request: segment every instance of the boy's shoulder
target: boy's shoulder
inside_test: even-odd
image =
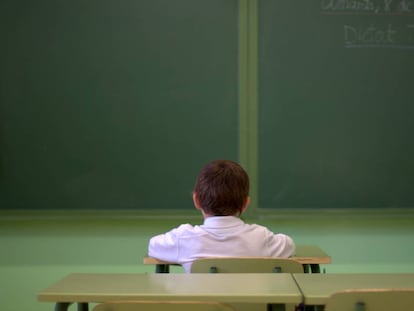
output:
[[[194,228],[195,226],[189,223],[182,223],[184,224],[180,224],[177,228],[178,229],[185,229]]]
[[[197,230],[195,229],[200,226],[197,225],[194,225],[187,223],[180,225],[174,229],[177,232],[185,232]]]

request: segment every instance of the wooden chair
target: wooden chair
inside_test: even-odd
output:
[[[192,263],[190,270],[191,273],[303,273],[304,269],[302,264],[292,259],[284,258],[260,257],[221,257],[217,258],[204,258],[196,260]],[[237,310],[242,311],[260,310],[264,311],[268,309],[266,304],[255,303],[251,304],[241,303],[230,304]],[[284,306],[284,310],[289,311],[295,310],[295,304],[288,304]],[[270,309],[277,309],[274,306]]]
[[[93,311],[195,311],[193,310],[202,311],[235,311],[235,309],[230,306],[226,304],[217,302],[197,301],[117,301],[113,302],[109,302],[97,304],[93,309]]]
[[[303,273],[304,269],[302,264],[292,259],[284,258],[258,257],[224,257],[220,258],[204,258],[196,260],[192,263],[190,271],[192,273]]]
[[[372,311],[370,310],[379,311],[400,311],[413,310],[414,306],[414,289],[350,289],[332,294],[325,306],[325,311]]]

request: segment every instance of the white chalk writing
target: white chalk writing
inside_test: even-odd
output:
[[[370,26],[364,27],[349,25],[344,25],[344,45],[348,48],[367,47],[407,49],[414,49],[414,25],[407,25],[406,27],[408,30],[395,28],[392,24],[389,24],[384,27],[372,24],[368,25]]]
[[[326,14],[333,13],[338,14],[342,13],[367,14],[414,14],[414,0],[321,0],[321,11]]]

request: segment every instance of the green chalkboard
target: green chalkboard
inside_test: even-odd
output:
[[[197,173],[205,163],[215,158],[238,159],[237,88],[237,0],[121,0],[21,1],[3,0],[0,4],[0,206],[2,210],[45,209],[71,210],[92,209],[187,209],[192,207],[191,192]]]
[[[414,72],[414,1],[348,1],[326,0],[316,1],[260,0],[259,8],[259,207],[264,208],[343,208],[414,207]]]

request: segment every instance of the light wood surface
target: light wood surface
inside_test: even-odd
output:
[[[289,303],[298,303],[302,302],[302,296],[291,274],[191,274],[99,274],[82,274],[69,275],[42,291],[38,295],[38,300],[44,302],[98,302],[126,300],[189,300],[231,302],[272,303],[276,304]]]
[[[331,262],[331,257],[324,251],[318,246],[314,245],[297,245],[296,249],[296,253],[295,256],[291,257],[293,259],[303,264],[330,264]]]
[[[331,264],[331,257],[320,248],[320,247],[312,245],[298,245],[296,248],[296,252],[295,256],[291,257],[293,259],[303,264]],[[177,263],[171,262],[167,262],[151,257],[144,257],[143,263],[149,265],[158,265],[162,264],[173,265],[177,265]]]
[[[304,296],[304,302],[308,305],[324,305],[332,294],[339,291],[354,289],[381,289],[404,288],[414,288],[414,274],[391,274],[385,273],[383,274],[292,274],[296,281]]]

